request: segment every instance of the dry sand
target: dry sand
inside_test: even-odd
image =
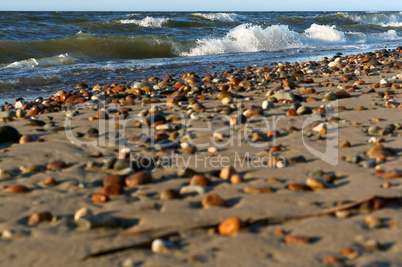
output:
[[[47,127],[27,126],[27,119],[21,118],[3,123],[15,127],[21,134],[42,140],[20,144],[0,143],[0,169],[12,176],[1,180],[0,228],[1,266],[185,266],[195,264],[211,266],[323,266],[325,261],[335,261],[334,266],[402,266],[402,216],[401,209],[402,177],[387,180],[374,173],[379,170],[389,171],[402,168],[401,163],[402,146],[401,109],[385,107],[388,100],[378,93],[389,91],[394,93],[392,101],[402,102],[401,79],[390,81],[400,89],[385,87],[375,88],[375,92],[367,93],[372,85],[400,74],[401,59],[396,58],[399,63],[393,68],[381,66],[371,70],[368,76],[353,76],[354,80],[361,79],[367,83],[350,92],[350,98],[338,99],[338,105],[347,108],[330,119],[330,125],[337,126],[339,135],[336,142],[350,141],[351,147],[333,150],[333,158],[361,156],[364,162],[369,157],[364,153],[375,145],[367,143],[370,137],[384,138],[383,147],[393,149],[394,154],[382,151],[386,158],[367,168],[341,159],[334,167],[309,152],[301,140],[303,135],[308,145],[323,152],[329,140],[310,141],[306,134],[314,127],[308,124],[302,132],[303,123],[310,115],[286,116],[279,120],[276,129],[281,134],[276,139],[256,142],[260,147],[234,137],[235,145],[226,145],[212,153],[207,151],[212,145],[211,132],[193,131],[190,135],[196,143],[211,143],[205,147],[198,147],[196,154],[184,154],[181,148],[177,150],[177,156],[189,161],[189,168],[206,174],[212,182],[204,194],[191,193],[183,194],[180,199],[161,200],[159,196],[165,189],[179,190],[190,182],[191,177],[178,177],[177,172],[184,162],[157,168],[152,171],[152,183],[124,189],[124,195],[110,195],[110,201],[103,203],[92,203],[91,194],[101,192],[103,179],[116,171],[101,168],[108,159],[118,157],[118,146],[78,146],[67,138],[65,130],[53,131]],[[304,74],[302,80],[310,76],[314,83],[300,83],[292,92],[303,97],[315,97],[318,101],[300,104],[313,108],[330,103],[322,100],[328,91],[339,92],[338,86],[352,86],[354,81],[341,83],[342,71],[324,77],[318,73],[319,67],[315,67],[317,74]],[[283,146],[276,156],[288,159],[302,155],[307,162],[290,164],[283,168],[254,166],[249,162],[236,162],[236,157],[247,155],[259,158],[267,156],[274,141]],[[262,86],[253,86],[251,90],[236,92],[244,98],[234,98],[236,103],[261,106],[268,92],[282,85],[279,77]],[[288,185],[294,183],[305,184],[310,172],[319,171],[335,174],[336,179],[321,190],[293,191],[288,189]],[[210,171],[222,169],[202,160],[211,157],[217,159],[230,158],[230,163],[245,180],[237,185],[211,175]],[[88,120],[97,112],[83,109],[72,120],[73,132],[86,133],[90,127],[97,128],[106,120]],[[74,222],[74,214],[82,207],[88,207],[95,216],[94,221],[107,222],[115,218],[113,225],[84,229]],[[334,207],[339,202],[364,200],[373,196],[377,198],[347,210],[344,219],[341,213],[301,218],[295,217],[314,214]],[[213,98],[216,94],[203,93],[209,100],[198,100],[207,108],[203,115],[209,116],[214,130],[229,126],[227,120],[212,120],[215,107],[223,104]],[[229,236],[218,234],[216,225],[231,217],[241,218],[243,225],[239,232]],[[264,117],[270,120],[281,115],[285,115],[292,103],[274,103],[275,107],[264,110]],[[158,152],[149,144],[130,149],[142,156],[159,155],[163,158],[171,157],[171,152]],[[228,206],[203,208],[201,202],[208,193],[218,194]],[[151,251],[150,244],[156,237],[172,241],[174,247],[160,253]],[[249,137],[254,130],[266,136],[267,132],[261,117],[252,117],[246,131]],[[64,111],[34,116],[49,123],[48,116],[53,116],[54,127],[63,126],[67,117]],[[33,214],[46,211],[54,215],[52,220],[29,225],[28,218]],[[395,130],[382,136],[368,134],[367,129],[373,125],[385,129],[389,124],[397,125]],[[272,193],[251,194],[243,192],[244,187],[272,187]],[[127,125],[124,135],[130,137],[141,135],[141,130],[132,123]],[[5,188],[19,184],[32,190],[26,193],[4,192]],[[137,247],[96,257],[87,257],[92,254],[133,245]],[[68,165],[64,168],[50,170],[45,167],[54,160],[62,160]],[[285,242],[286,235],[307,237],[306,242],[291,244]],[[136,100],[129,114],[136,114],[152,105],[141,105],[141,100]],[[205,127],[207,122],[193,120],[188,126],[188,130]],[[368,215],[379,219],[380,223],[371,229],[366,222]],[[38,166],[38,171],[23,173],[20,166]],[[301,87],[316,89],[317,94],[300,94]],[[166,115],[178,115],[166,105],[161,108]],[[57,185],[44,184],[46,176],[57,180]],[[88,142],[99,140],[85,136],[77,140]],[[87,168],[89,161],[99,163],[98,167]],[[354,253],[341,253],[347,248],[353,249]],[[231,139],[225,132],[222,143]],[[369,65],[359,62],[361,56],[354,67]],[[289,131],[288,126],[295,126],[298,131]],[[89,157],[99,152],[103,154],[99,157]],[[389,58],[384,57],[380,61],[385,64]],[[327,87],[323,85],[332,82],[335,86]],[[188,102],[182,105],[185,113]],[[360,105],[366,110],[356,110]],[[159,98],[163,104],[167,98]]]

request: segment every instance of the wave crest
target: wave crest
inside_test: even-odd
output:
[[[198,17],[212,21],[233,22],[238,19],[239,15],[234,13],[193,13],[192,16]]]
[[[154,18],[148,16],[141,20],[132,19],[128,20],[120,20],[120,23],[125,24],[135,24],[142,27],[162,27],[169,22],[169,18]]]
[[[330,42],[346,42],[346,38],[344,33],[335,29],[335,26],[328,26],[324,25],[312,24],[309,28],[305,30],[304,35],[312,39],[321,41]]]

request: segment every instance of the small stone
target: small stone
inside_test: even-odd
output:
[[[244,181],[243,177],[238,174],[235,174],[231,176],[230,179],[231,184],[236,184],[240,183]]]
[[[29,142],[33,142],[35,140],[29,135],[22,135],[19,140],[20,145],[21,144],[24,144]]]
[[[370,229],[379,228],[383,226],[382,221],[380,218],[375,217],[371,216],[367,216],[365,219],[365,222]]]
[[[209,186],[211,183],[209,179],[207,178],[202,174],[195,174],[190,181],[190,185],[197,185],[205,187]]]
[[[392,170],[384,172],[381,176],[383,179],[394,179],[401,178],[402,176],[402,170],[400,169],[394,169],[396,170]]]
[[[349,141],[343,141],[339,146],[339,148],[343,149],[341,148],[347,148],[351,147],[351,145]]]
[[[237,233],[240,229],[242,225],[242,224],[241,220],[237,217],[232,217],[234,218],[230,218],[220,223],[218,227],[218,230],[221,235],[233,235]]]
[[[131,167],[131,164],[130,159],[117,159],[113,165],[113,170],[117,171],[121,171],[123,170]]]
[[[31,225],[36,224],[47,221],[49,222],[50,221],[53,219],[53,215],[49,212],[40,212],[31,215],[28,220],[28,224]]]
[[[57,182],[54,178],[50,177],[46,177],[44,181],[44,184],[47,185],[51,186],[56,185],[57,185]]]
[[[262,107],[265,111],[266,110],[270,108],[274,108],[275,107],[274,103],[267,100],[266,100],[262,102]]]
[[[80,218],[84,217],[88,218],[92,218],[93,216],[93,215],[92,211],[88,208],[84,207],[85,208],[82,208],[75,212],[74,217],[74,221],[77,222]]]
[[[376,153],[384,150],[384,146],[380,144],[376,145],[374,145],[370,150],[366,152],[367,157],[368,156],[372,155]]]
[[[195,154],[196,150],[197,152],[196,146],[192,145],[190,145],[186,146],[183,150],[184,154],[191,155]]]
[[[3,179],[7,179],[12,177],[11,173],[10,172],[6,170],[0,169],[0,180]]]
[[[152,252],[160,254],[170,254],[175,248],[175,246],[173,242],[165,240],[159,239],[155,239],[152,243],[151,248]]]
[[[110,200],[108,196],[109,195],[107,195],[103,193],[93,193],[91,197],[91,201],[95,203],[102,203],[106,202]]]
[[[209,153],[215,153],[219,150],[215,147],[209,147],[208,150]]]
[[[211,193],[207,195],[206,195],[202,201],[201,203],[204,208],[208,208],[213,206],[226,207],[227,205],[223,199],[219,196],[217,194]]]
[[[127,187],[135,187],[139,185],[142,185],[147,184],[152,182],[152,174],[148,171],[145,170],[131,175],[126,178],[125,181]]]
[[[271,193],[273,192],[273,189],[270,187],[264,187],[260,188],[254,187],[245,187],[243,190],[244,193],[253,194]]]
[[[106,194],[107,195],[120,195],[124,194],[124,190],[122,186],[119,184],[110,184],[112,185],[108,185],[102,188],[102,193]]]
[[[29,231],[21,230],[4,230],[2,233],[2,239],[12,239],[26,237],[30,235],[30,233]]]
[[[288,163],[291,164],[306,163],[307,161],[304,156],[300,155],[301,156],[297,156],[290,158],[289,157]]]
[[[296,110],[296,113],[299,115],[311,114],[312,112],[311,108],[306,106],[302,106],[300,107]]]
[[[42,127],[46,125],[46,122],[45,122],[41,120],[35,120],[31,119],[27,121],[26,125],[29,126],[38,127]]]
[[[303,191],[310,190],[310,187],[306,186],[308,185],[302,184],[292,183],[287,186],[288,189],[292,191]]]
[[[325,264],[335,264],[341,262],[341,259],[339,257],[331,255],[328,255],[324,257],[323,262]]]
[[[195,185],[190,185],[188,186],[184,186],[180,188],[180,193],[181,195],[186,194],[196,193],[200,194],[204,194],[206,191],[204,187],[203,186]]]
[[[285,238],[285,243],[288,244],[306,244],[310,242],[312,240],[308,237],[304,236],[302,236],[286,235]]]
[[[47,169],[50,170],[54,170],[64,168],[68,167],[67,166],[67,165],[64,161],[60,160],[56,160],[56,161],[51,162],[47,164]]]
[[[29,192],[32,190],[26,187],[27,186],[19,185],[14,185],[12,186],[6,187],[4,190],[4,192],[21,193]]]
[[[120,175],[112,174],[114,175],[110,175],[105,178],[104,178],[103,182],[103,186],[106,187],[110,185],[112,185],[117,184],[123,186],[124,184],[124,180]]]
[[[371,126],[370,128],[369,126],[368,132],[367,130],[368,134],[373,135],[378,135],[381,130],[381,128],[377,126]]]
[[[353,249],[354,248],[347,247],[343,249],[342,248],[341,254],[342,256],[347,258],[351,260],[355,259],[359,256],[358,252]]]
[[[181,194],[177,191],[172,189],[168,189],[163,191],[162,191],[159,196],[160,199],[163,200],[168,200],[177,199],[181,198]]]
[[[351,215],[350,211],[346,210],[341,210],[343,211],[337,211],[335,212],[335,216],[338,218],[346,218],[350,216]]]
[[[326,181],[321,178],[308,178],[306,181],[306,185],[312,189],[314,191],[315,191],[326,188],[327,186],[327,185]]]
[[[232,175],[237,174],[236,169],[235,171],[234,167],[230,166],[228,167],[226,167],[221,170],[219,177],[222,179],[229,180]]]

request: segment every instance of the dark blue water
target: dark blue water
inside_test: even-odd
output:
[[[388,47],[393,48],[402,44],[402,11],[377,13],[361,12],[238,12],[234,13],[176,12],[0,12],[0,99],[12,94],[29,94],[41,89],[70,88],[72,84],[82,80],[92,84],[123,80],[129,81],[151,76],[190,71],[205,72],[210,64],[221,68],[230,66],[243,67],[247,65],[268,63],[276,61],[298,61],[331,56],[337,52],[354,53]]]

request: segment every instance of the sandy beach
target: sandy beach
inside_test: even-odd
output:
[[[0,230],[0,266],[187,266],[191,265],[228,266],[402,266],[402,140],[402,48],[397,48],[294,64],[283,62],[262,66],[252,65],[239,69],[206,69],[206,75],[191,73],[154,77],[131,84],[119,83],[97,85],[97,81],[83,81],[74,88],[35,100],[26,98],[1,106],[0,147]]]

